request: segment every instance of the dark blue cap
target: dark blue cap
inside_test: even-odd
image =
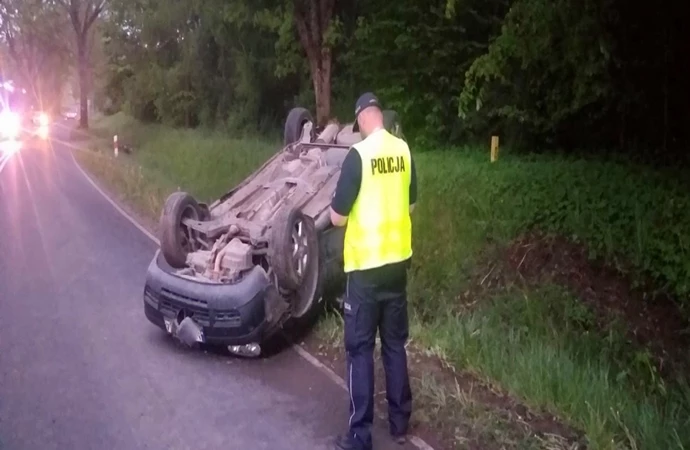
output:
[[[359,131],[359,127],[357,121],[358,116],[362,111],[368,107],[373,106],[381,108],[378,98],[371,92],[368,92],[361,95],[358,99],[355,106],[355,120],[353,126],[353,132]]]

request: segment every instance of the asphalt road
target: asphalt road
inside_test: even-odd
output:
[[[26,147],[13,154],[0,147],[0,446],[1,450],[98,449],[330,449],[330,438],[347,426],[349,397],[346,392],[289,348],[266,360],[249,360],[185,349],[148,322],[143,315],[142,294],[145,271],[156,245],[115,210],[82,175],[64,144]],[[375,436],[376,448],[401,448],[390,441],[381,425]]]

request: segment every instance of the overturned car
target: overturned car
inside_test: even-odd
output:
[[[149,266],[144,291],[144,310],[149,321],[189,345],[197,343],[225,346],[233,353],[259,355],[262,344],[290,322],[299,326],[308,324],[316,315],[327,297],[337,295],[344,288],[343,255],[344,229],[331,226],[329,207],[339,177],[341,165],[350,146],[361,140],[360,134],[352,130],[353,124],[330,123],[322,129],[316,129],[309,110],[294,107],[287,116],[284,132],[284,148],[238,185],[210,205],[199,202],[188,193],[176,191],[167,198],[160,220],[160,246]],[[384,114],[387,129],[398,136],[402,136],[395,111],[387,110]]]

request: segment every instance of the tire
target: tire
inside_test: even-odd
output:
[[[296,320],[298,325],[310,323],[319,313],[323,304],[323,277],[325,270],[321,256],[321,243],[313,220],[308,216],[304,223],[307,230],[307,236],[313,236],[313,239],[308,239],[311,243],[308,248],[310,262],[292,301],[291,317]],[[316,305],[313,303],[321,301]]]
[[[169,265],[174,268],[182,268],[186,267],[186,259],[188,254],[198,249],[198,245],[194,241],[190,241],[186,234],[187,228],[182,224],[182,220],[186,218],[192,218],[195,220],[203,220],[204,212],[195,199],[189,194],[185,192],[175,192],[169,196],[166,200],[159,224],[160,228],[160,245],[162,254]]]
[[[313,219],[294,207],[286,206],[279,211],[272,222],[269,241],[268,259],[277,279],[279,287],[289,291],[298,291],[304,280],[318,270],[319,246],[318,237]],[[298,256],[293,253],[296,240],[302,241],[298,249]],[[303,266],[299,268],[299,262],[296,258],[300,256],[306,260]]]
[[[306,108],[300,107],[296,107],[291,109],[286,119],[284,127],[284,145],[286,146],[299,140],[301,136],[304,125],[308,122],[313,122],[313,119],[310,113]]]
[[[384,125],[385,129],[395,136],[401,139],[405,140],[398,114],[395,110],[383,110],[383,115]]]

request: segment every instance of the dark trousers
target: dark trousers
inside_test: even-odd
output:
[[[409,335],[409,329],[406,292],[404,286],[395,292],[375,286],[358,283],[354,277],[348,276],[344,311],[345,347],[347,354],[347,369],[346,380],[349,389],[350,399],[349,431],[354,442],[362,449],[372,449],[371,427],[374,415],[374,350],[377,331],[380,333],[382,358],[385,371],[386,395],[388,406],[389,432],[395,436],[407,433],[411,414],[412,398],[409,380],[405,345]]]

